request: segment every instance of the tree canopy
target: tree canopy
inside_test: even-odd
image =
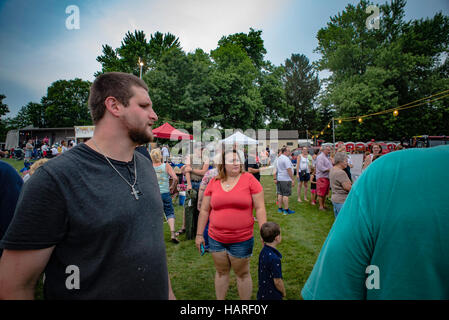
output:
[[[303,53],[293,53],[280,65],[275,65],[264,58],[267,53],[262,36],[262,30],[249,29],[247,33],[243,32],[222,36],[215,49],[205,53],[200,47],[192,52],[185,52],[178,37],[170,33],[155,32],[148,37],[143,30],[127,31],[118,49],[104,43],[101,55],[96,58],[102,67],[95,76],[105,72],[118,71],[140,75],[139,61],[143,62],[142,77],[149,87],[149,93],[159,118],[157,125],[169,121],[179,128],[191,130],[193,121],[202,120],[203,127],[253,129],[297,129],[305,138],[305,132],[318,133],[333,119],[353,118],[392,109],[449,89],[449,17],[439,13],[430,18],[405,21],[406,0],[393,0],[379,6],[379,28],[367,29],[369,0],[361,0],[355,5],[349,4],[317,32],[318,45],[315,50],[321,57],[312,63]],[[336,139],[341,140],[395,140],[420,134],[449,135],[449,98],[426,102],[422,106],[401,111],[396,118],[392,113],[367,118],[360,124],[356,121],[344,121],[336,126]],[[90,83],[79,79],[54,81],[39,103],[31,102],[23,106],[15,118],[2,120],[2,128],[16,128],[28,125],[54,127],[79,125],[91,123],[87,105]],[[0,116],[4,116],[10,109],[3,103],[4,95],[0,95]],[[319,71],[326,71],[331,75],[326,79],[318,79]],[[323,138],[331,140],[331,130],[326,129]]]
[[[317,37],[319,44],[316,50],[322,57],[317,63],[319,70],[330,70],[332,74],[327,82],[327,88],[322,100],[332,109],[334,117],[349,117],[365,115],[400,106],[449,88],[449,81],[447,77],[447,59],[449,40],[449,18],[439,13],[432,18],[408,21],[404,21],[406,0],[395,0],[380,6],[380,29],[367,30],[365,23],[368,15],[365,11],[369,3],[365,0],[361,0],[357,6],[347,5],[344,11],[333,17],[326,27],[319,30]],[[421,134],[449,134],[449,124],[447,120],[449,114],[448,99],[443,99],[423,106],[405,111],[397,117],[390,114],[370,118],[360,124],[353,122],[344,122],[336,128],[338,136],[350,140],[365,140],[373,138],[380,140],[398,139],[403,136],[411,136]]]

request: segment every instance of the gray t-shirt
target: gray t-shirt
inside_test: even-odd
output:
[[[150,161],[139,153],[135,152],[137,167],[137,188],[141,193],[138,201],[131,193],[131,188],[112,168],[103,156],[82,143],[45,164],[37,170],[24,187],[20,196],[13,220],[1,244],[2,248],[14,250],[27,250],[40,249],[56,246],[45,269],[44,293],[47,299],[168,299],[168,276],[165,247],[163,235],[163,206],[155,173]],[[134,160],[129,163],[111,160],[114,166],[132,184],[134,180]],[[65,272],[68,266],[75,266],[79,269],[80,289],[67,289],[66,282],[69,276],[74,275],[73,271]]]

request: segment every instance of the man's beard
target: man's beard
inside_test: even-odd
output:
[[[146,144],[150,142],[153,142],[154,139],[152,133],[150,134],[146,134],[148,133],[144,130],[139,130],[135,128],[132,128],[128,130],[128,134],[131,140],[139,145]]]

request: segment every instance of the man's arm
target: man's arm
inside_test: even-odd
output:
[[[256,173],[260,172],[260,169],[256,169],[251,167],[248,167],[248,172],[253,174]]]
[[[199,169],[192,169],[192,173],[197,175],[204,176],[204,174],[208,171],[209,165],[209,161],[206,161],[203,165],[203,166],[201,170]]]
[[[183,167],[184,173],[186,178],[187,186],[187,191],[191,190],[192,189],[191,178],[190,171],[191,173],[192,169],[189,165],[187,165]]]
[[[201,209],[202,202],[204,194],[204,192],[206,188],[206,186],[202,185],[201,185],[198,192],[198,195],[197,208],[199,212]]]
[[[168,276],[168,280],[169,292],[169,300],[176,300],[176,298],[173,292],[170,279],[170,276]]]
[[[49,248],[37,250],[4,250],[0,262],[0,300],[33,300],[36,283],[46,266],[55,247],[53,246]]]
[[[293,170],[292,168],[288,168],[287,171],[288,174],[292,181],[292,188],[295,184],[295,180],[293,174]]]

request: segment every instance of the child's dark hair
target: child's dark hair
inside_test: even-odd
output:
[[[277,223],[273,222],[267,222],[262,225],[260,232],[262,238],[264,242],[269,243],[273,242],[275,239],[280,233],[280,227]]]

